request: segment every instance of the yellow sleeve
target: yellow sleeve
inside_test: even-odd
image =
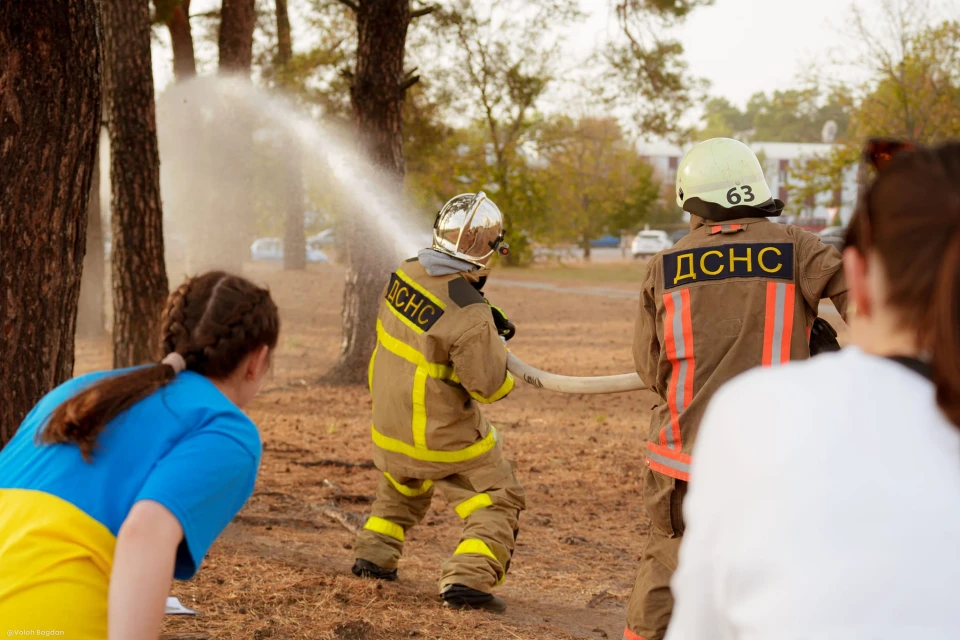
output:
[[[486,404],[493,403],[503,398],[513,390],[514,378],[507,370],[507,349],[497,332],[491,316],[491,320],[476,325],[464,332],[456,341],[450,351],[450,358],[459,382],[476,401]]]

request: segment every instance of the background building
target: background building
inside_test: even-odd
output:
[[[811,201],[799,201],[795,198],[791,199],[790,187],[802,186],[803,182],[797,175],[805,161],[813,157],[826,155],[835,145],[826,143],[753,142],[748,144],[761,160],[765,177],[775,198],[783,200],[786,204],[782,219],[788,222],[801,222],[810,227],[826,226],[838,215],[842,224],[846,225],[852,215],[857,193],[857,167],[850,168],[845,174],[842,189],[837,193],[826,192],[819,194]],[[641,142],[638,146],[639,151],[654,168],[664,185],[664,202],[668,205],[674,201],[673,188],[680,161],[692,145],[679,146],[661,141]]]

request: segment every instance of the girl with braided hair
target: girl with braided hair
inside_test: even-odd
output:
[[[211,545],[252,494],[262,452],[257,426],[240,410],[259,392],[280,332],[277,309],[268,292],[242,278],[215,271],[187,281],[170,295],[160,323],[162,361],[148,366],[83,375],[56,388],[35,406],[0,456],[0,619],[6,629],[50,630],[76,640],[157,638],[171,579],[188,579],[194,575]]]

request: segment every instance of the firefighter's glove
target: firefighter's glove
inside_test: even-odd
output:
[[[506,341],[507,341],[513,338],[516,332],[515,326],[506,316],[502,309],[493,305],[487,299],[487,303],[491,309],[498,334]]]
[[[818,317],[814,322],[811,329],[809,346],[811,357],[826,352],[839,351],[841,348],[837,339],[837,333],[833,327],[825,320]]]

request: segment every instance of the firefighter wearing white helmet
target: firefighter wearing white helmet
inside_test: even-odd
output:
[[[838,250],[798,227],[775,223],[767,218],[780,215],[785,203],[773,198],[756,155],[744,143],[719,137],[696,145],[685,155],[678,169],[676,188],[677,204],[691,214],[691,232],[670,249],[652,258],[644,276],[633,350],[637,372],[647,386],[661,396],[647,433],[643,482],[644,505],[651,522],[627,616],[624,640],[662,640],[674,606],[669,585],[684,529],[682,505],[691,466],[697,462],[690,456],[704,410],[713,393],[726,381],[756,366],[774,366],[837,347],[834,332],[817,314],[821,298],[830,297],[842,316],[846,316],[846,288]]]
[[[452,556],[442,566],[438,592],[447,607],[480,608],[502,613],[506,604],[491,591],[505,579],[515,547],[520,511],[525,508],[524,490],[515,477],[512,464],[503,455],[501,437],[480,411],[480,405],[499,401],[512,391],[515,381],[507,369],[506,342],[516,331],[503,312],[489,304],[481,291],[489,273],[489,261],[496,252],[505,253],[503,215],[497,206],[482,193],[457,195],[443,207],[435,220],[433,245],[399,266],[384,289],[377,321],[377,346],[368,369],[373,409],[373,460],[381,475],[371,513],[355,545],[355,576],[395,581],[406,534],[425,517],[435,491],[439,490],[464,522],[461,539]]]

